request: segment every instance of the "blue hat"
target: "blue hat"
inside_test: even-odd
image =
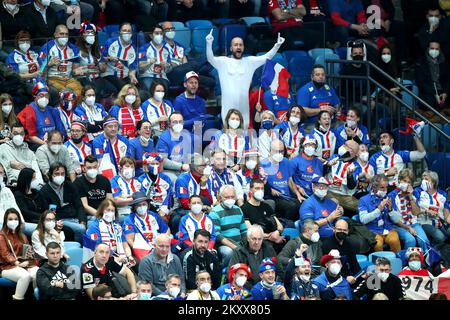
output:
[[[262,262],[259,267],[259,273],[261,273],[268,270],[276,270],[276,264],[275,266],[276,258],[274,257],[270,258],[266,258],[262,260]]]

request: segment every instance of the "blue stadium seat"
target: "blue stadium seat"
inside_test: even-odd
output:
[[[36,300],[39,300],[40,298],[39,288],[36,287],[34,290],[34,296]]]
[[[187,53],[191,50],[191,32],[189,28],[184,26],[182,27],[177,28],[174,40],[181,45],[185,49]]]
[[[228,25],[224,25],[220,30],[220,47],[222,50],[224,49],[228,51],[230,47],[231,43],[231,40],[236,37],[241,37],[239,38],[245,39],[247,31],[246,26],[239,24],[230,24]]]
[[[76,266],[81,267],[83,260],[83,248],[76,248],[74,247],[67,250],[66,249],[66,254],[69,255],[70,258],[67,262],[68,265],[72,265]]]
[[[402,96],[402,99],[404,103],[412,107],[418,106],[417,105],[417,100],[415,99],[409,94],[403,91],[401,92]],[[402,84],[414,93],[414,94],[419,95],[419,91],[417,86],[410,80],[404,80],[403,79]]]
[[[102,31],[98,31],[98,35],[99,45],[100,47],[104,46],[109,38],[109,34],[106,32]]]
[[[338,55],[333,53],[329,54],[325,54],[319,55],[315,58],[315,64],[319,64],[324,66],[328,75],[331,74],[338,75],[341,68],[341,64],[339,63],[326,63],[326,60],[339,60],[340,58]]]
[[[205,38],[209,33],[211,28],[207,29],[199,27],[192,29],[191,41],[192,43],[192,48],[197,54],[206,55],[206,42]],[[214,39],[213,46],[213,51],[215,51],[219,49],[219,32],[218,30],[215,26],[213,32]]]
[[[314,63],[313,59],[308,56],[297,56],[289,60],[289,66],[288,70],[291,75],[291,83],[294,83],[296,86],[296,91],[305,84],[310,81],[310,76],[312,67]]]
[[[367,261],[368,263],[368,259],[367,256],[358,254],[356,256],[358,263],[362,269],[363,267],[362,265],[366,263]]]
[[[177,32],[179,28],[184,28],[185,26],[186,25],[182,22],[178,21],[172,21],[171,20],[172,24],[176,30]]]
[[[116,24],[110,24],[112,25],[107,25],[102,28],[102,31],[107,33],[111,36],[117,35],[119,32],[120,25]]]
[[[81,244],[79,242],[71,241],[65,241],[64,243],[64,247],[66,251],[72,248],[81,248]]]
[[[282,236],[288,236],[292,239],[299,236],[299,231],[297,229],[291,228],[284,228],[283,233],[282,231]]]
[[[213,27],[213,23],[211,21],[207,20],[190,20],[185,23],[185,26],[191,29],[192,30],[195,28],[201,28],[210,29]],[[209,29],[208,32],[209,34]]]
[[[390,117],[381,117],[383,118],[379,118],[378,121],[379,128],[383,130],[391,130],[392,132],[392,126],[391,124],[392,122]]]
[[[302,225],[300,220],[296,220],[298,221],[294,221],[296,222],[294,223],[297,230],[300,232],[302,231],[301,229]]]
[[[441,146],[440,150],[442,150],[444,146],[445,147],[447,152],[450,152],[450,141],[446,140],[445,138],[441,137],[440,142],[440,146]],[[445,124],[443,127],[443,131],[448,135],[450,135],[450,124]]]
[[[429,165],[429,169],[436,172],[439,177],[439,186],[443,189],[447,188],[450,184],[450,169],[448,165],[450,158],[450,153],[438,152],[440,153],[433,153],[427,154],[428,159],[428,163],[432,163]]]
[[[139,51],[139,48],[145,44],[146,44],[147,41],[146,41],[144,33],[141,31],[137,33],[137,44],[136,44]]]
[[[14,282],[8,279],[4,278],[1,278],[0,276],[0,287],[14,287],[16,286],[16,282]]]
[[[392,271],[391,273],[397,275],[403,268],[403,264],[401,259],[399,258],[391,258],[389,259],[391,263]]]
[[[370,254],[369,253],[368,260],[369,261],[373,263],[375,262],[376,258],[380,257],[384,257],[388,259],[391,259],[396,258],[396,254],[394,252],[390,251],[377,251],[379,252],[374,252]]]
[[[335,49],[336,54],[338,55],[341,60],[346,60],[347,58],[347,47],[340,47]]]
[[[265,23],[265,19],[263,17],[255,16],[249,16],[247,17],[243,17],[241,18],[245,23],[248,27],[249,26],[256,23]]]
[[[300,56],[306,56],[308,55],[306,51],[300,50],[287,50],[282,53],[283,55],[286,59],[288,61],[292,58]]]
[[[396,257],[401,259],[402,263],[402,265],[406,265],[407,264],[406,257],[405,255],[407,250],[405,249],[404,249],[397,252]]]
[[[354,215],[353,217],[352,215],[352,220],[353,220],[357,222],[361,222],[359,216],[360,215]]]
[[[437,131],[432,127],[428,124],[425,124],[425,125],[422,132],[423,132],[423,136],[422,140],[426,150],[433,150],[437,148],[438,148],[440,135],[438,135]],[[435,127],[436,126],[442,130],[444,130],[442,124],[435,123]],[[445,144],[445,139],[441,139],[443,140],[443,144]],[[446,149],[450,151],[450,148],[446,147],[448,148]]]
[[[314,60],[316,60],[317,57],[321,55],[330,54],[334,54],[333,50],[329,48],[315,48],[308,51],[309,56]]]
[[[220,27],[221,26],[229,23],[233,21],[235,19],[229,18],[216,18],[218,19],[213,19],[211,22],[216,26]]]

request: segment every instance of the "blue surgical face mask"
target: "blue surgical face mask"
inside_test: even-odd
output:
[[[151,293],[147,293],[141,292],[139,295],[139,300],[151,300],[152,293],[151,295]]]
[[[414,261],[410,261],[408,264],[411,270],[416,271],[420,270],[421,266],[421,262],[416,260]]]
[[[262,125],[261,125],[263,129],[269,130],[273,128],[273,121],[269,119],[268,120],[264,120],[262,121]]]

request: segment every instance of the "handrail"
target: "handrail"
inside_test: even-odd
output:
[[[327,59],[325,63],[332,63],[355,64],[363,64],[368,65],[373,68],[379,72],[388,79],[390,80],[407,93],[411,95],[412,97],[416,99],[426,107],[436,114],[446,122],[450,124],[450,121],[439,112],[423,100],[413,92],[407,88],[401,83],[399,82],[373,63],[369,61],[354,61],[335,59]],[[420,114],[415,111],[416,110],[411,110],[416,114]],[[402,104],[410,108],[403,102]],[[369,75],[368,77],[373,80]]]

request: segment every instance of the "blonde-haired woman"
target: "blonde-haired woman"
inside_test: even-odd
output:
[[[0,107],[1,105],[0,112],[0,144],[4,143],[10,140],[10,136],[12,125],[16,123],[17,119],[16,115],[14,111],[14,106],[12,98],[9,94],[5,93],[0,95]]]
[[[122,135],[128,138],[134,138],[136,135],[136,126],[139,121],[143,119],[143,112],[141,106],[141,101],[138,90],[136,86],[130,84],[126,84],[120,91],[109,113],[117,119],[120,125]]]

